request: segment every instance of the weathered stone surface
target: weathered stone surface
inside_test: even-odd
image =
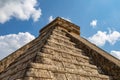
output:
[[[0,62],[0,80],[120,80],[120,61],[114,58],[96,46],[92,44],[88,41],[81,37],[80,36],[79,27],[71,23],[60,18],[57,18],[52,22],[45,27],[40,31],[40,35],[34,40],[29,43],[16,51],[1,61]]]
[[[54,76],[56,80],[67,80],[65,74],[58,73],[54,73]]]
[[[26,77],[23,79],[21,80],[53,80],[51,79],[41,78],[37,77]]]
[[[31,68],[27,71],[26,76],[34,77],[47,78],[51,78],[51,77],[48,71],[46,70],[44,70]]]

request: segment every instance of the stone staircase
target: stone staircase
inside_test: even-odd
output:
[[[30,76],[25,78],[27,79],[34,80],[109,80],[109,77],[106,75],[101,74],[98,72],[98,68],[94,65],[90,64],[90,60],[89,57],[85,56],[82,50],[75,47],[75,43],[70,41],[70,38],[66,36],[67,33],[58,27],[59,28],[55,28],[52,33],[47,40],[46,44],[43,46],[40,52],[38,52],[34,63],[31,63],[29,67],[30,67],[27,73],[26,72],[26,76]],[[35,75],[34,76],[34,77],[31,76]]]

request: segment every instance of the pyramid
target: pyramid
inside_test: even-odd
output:
[[[120,60],[117,59],[98,47],[80,36],[80,27],[59,17],[58,16],[55,20],[50,23],[40,30],[40,35],[35,39],[29,43],[19,49],[2,60],[0,62],[0,80],[120,80]]]

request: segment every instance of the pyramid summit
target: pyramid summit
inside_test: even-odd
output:
[[[80,27],[59,17],[56,18],[56,19],[47,25],[39,31],[40,35],[35,39],[29,43],[19,49],[2,60],[0,62],[0,80],[120,80],[120,60],[117,59],[110,55],[106,52],[88,41],[80,36]]]

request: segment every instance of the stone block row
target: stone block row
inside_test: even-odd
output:
[[[44,46],[44,49],[43,47],[41,52],[48,54],[46,53],[51,54],[54,56],[58,55],[56,56],[61,57],[72,59],[75,59],[75,57],[77,61],[84,61],[88,62],[89,60],[89,58],[83,55],[82,56],[82,52],[78,53],[68,52],[64,50],[59,49],[45,45],[47,46]]]
[[[35,63],[31,63],[30,67],[35,68],[32,70],[38,71],[38,69],[45,70],[45,73],[43,73],[44,74],[48,74],[46,75],[50,77],[48,78],[54,78],[55,79],[56,77],[56,80],[109,80],[109,77],[105,76],[106,75],[96,74],[89,74],[85,72],[81,71],[83,70],[73,69],[65,68],[61,68],[57,66],[50,65],[44,64]],[[52,75],[51,75],[47,72],[51,71],[52,73]],[[41,71],[41,74],[38,75],[40,75],[41,77],[42,73]],[[44,77],[46,77],[45,75]]]
[[[67,40],[53,36],[50,36],[49,40],[55,42],[67,45],[68,46],[74,46],[76,44],[72,42],[71,42],[68,40]]]
[[[77,62],[77,61],[73,59],[73,60],[65,58],[59,57],[58,59],[58,56],[54,56],[44,53],[39,53],[38,56],[42,56],[43,59],[42,60],[43,64],[58,65],[57,66],[61,67],[65,66],[63,67],[70,68],[75,69],[75,68],[83,70],[87,72],[99,74],[97,70],[97,67],[93,65],[87,63]],[[37,61],[38,61],[38,60],[37,59]]]

